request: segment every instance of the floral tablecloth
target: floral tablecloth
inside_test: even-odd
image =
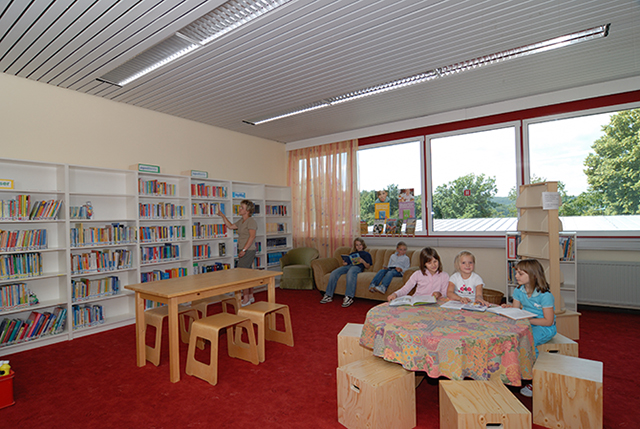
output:
[[[468,377],[475,380],[500,380],[507,385],[520,386],[522,379],[531,379],[535,354],[530,323],[526,320],[516,321],[493,313],[441,308],[437,305],[391,307],[385,303],[371,309],[367,314],[360,341],[363,346],[373,349],[374,354],[388,361],[399,363],[407,370],[424,371],[432,378],[443,376],[456,381]]]

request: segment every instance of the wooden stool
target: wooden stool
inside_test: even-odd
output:
[[[360,428],[377,429],[407,429],[416,427],[416,411],[415,376],[414,372],[405,370],[401,365],[388,362],[381,358],[371,356],[337,368],[337,386],[338,422],[350,429]]]
[[[486,428],[488,424],[500,424],[505,428],[532,428],[531,413],[507,388],[501,381],[476,381],[472,380],[462,381],[439,380],[439,391],[440,429],[475,429]]]
[[[244,317],[251,319],[252,322],[258,326],[258,350],[260,362],[264,362],[265,358],[265,340],[273,341],[285,344],[289,346],[294,345],[289,309],[287,305],[260,301],[245,307],[241,307],[238,311],[238,315]],[[276,314],[282,315],[284,319],[285,331],[280,331],[276,329]]]
[[[256,343],[252,322],[247,318],[227,313],[219,313],[208,317],[194,321],[192,325],[187,359],[186,374],[198,377],[213,385],[217,385],[218,371],[218,349],[219,331],[226,328],[227,339],[229,356],[249,361],[256,365],[259,363]],[[211,352],[209,366],[195,359],[196,344],[204,339],[208,339],[211,343]],[[246,329],[249,343],[245,343],[241,340],[242,328]]]
[[[154,308],[145,311],[145,332],[149,325],[154,326],[156,330],[154,347],[152,347],[145,344],[145,351],[146,359],[158,367],[160,361],[160,357],[163,320],[168,317],[168,305]],[[196,312],[187,307],[178,308],[178,316],[180,323],[180,336],[183,342],[188,343],[188,335],[185,335],[185,325],[184,318],[188,317],[192,319],[197,319],[198,317]]]
[[[547,353],[540,353],[533,369],[533,423],[550,428],[603,428],[603,363],[559,354]]]
[[[355,361],[357,361],[373,355],[373,351],[360,345],[360,339],[363,327],[363,324],[347,323],[338,335],[337,339],[338,345],[338,366],[340,367]]]
[[[237,314],[238,308],[238,304],[235,298],[230,298],[219,301],[208,298],[202,300],[191,302],[190,308],[196,311],[198,316],[196,319],[190,315],[188,324],[185,323],[186,316],[180,318],[180,328],[181,340],[185,343],[189,343],[190,329],[191,323],[199,318],[200,319],[207,317],[208,313],[208,305],[215,304],[220,301],[222,305],[222,313],[228,313],[228,306],[233,307],[235,315]],[[198,342],[197,346],[202,349],[204,346],[202,342]]]
[[[578,347],[578,343],[558,333],[548,342],[544,344],[537,346],[539,353],[545,352],[558,353],[566,356],[579,357]]]

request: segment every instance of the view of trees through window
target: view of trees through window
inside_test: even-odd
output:
[[[422,218],[423,200],[421,168],[426,168],[425,175],[432,191],[432,212],[434,231],[447,231],[446,220],[505,218],[517,218],[515,203],[517,196],[516,127],[510,126],[496,129],[427,138],[426,150],[430,151],[430,167],[422,167],[422,142],[418,141],[360,150],[358,158],[359,163],[361,218],[372,226],[376,191],[387,190],[390,202],[390,217],[398,217],[398,198],[401,188],[414,188],[417,219]],[[557,181],[563,203],[560,209],[560,216],[569,217],[640,215],[640,109],[525,123],[524,163],[528,157],[529,182],[534,183],[547,180]],[[584,223],[578,224],[586,229],[607,230],[606,223]],[[640,229],[640,218],[636,217],[633,225],[630,229]]]

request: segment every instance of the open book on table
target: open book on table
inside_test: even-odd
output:
[[[361,263],[360,256],[358,253],[353,253],[349,255],[341,255],[342,259],[349,265],[357,265]]]
[[[498,306],[494,307],[488,307],[487,311],[507,317],[516,320],[532,318],[536,318],[536,314],[530,312],[525,310],[511,307],[509,308],[505,308]]]
[[[465,310],[482,312],[487,311],[488,307],[478,303],[463,303],[460,301],[450,300],[440,306],[443,308]]]
[[[405,295],[407,296],[400,297],[390,301],[389,306],[408,306],[425,305],[432,304],[436,303],[436,299],[433,295],[429,296],[419,296],[413,295],[415,296]]]

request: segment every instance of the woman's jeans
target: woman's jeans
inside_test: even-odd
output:
[[[335,291],[339,277],[346,273],[346,288],[345,295],[354,298],[357,284],[357,276],[362,270],[361,266],[353,265],[344,265],[332,271],[325,294],[332,297]]]

